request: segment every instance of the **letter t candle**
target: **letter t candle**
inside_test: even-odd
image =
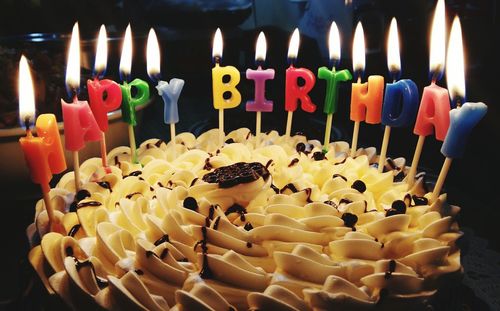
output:
[[[467,102],[462,105],[461,103],[465,101],[465,89],[464,62],[461,27],[459,18],[455,16],[451,30],[447,55],[446,75],[451,99],[456,108],[450,110],[450,125],[441,149],[441,153],[446,157],[432,193],[432,201],[434,202],[439,196],[449,170],[453,159],[461,157],[464,152],[467,139],[474,126],[483,118],[487,111],[487,106],[481,102],[473,103]]]
[[[164,123],[170,125],[170,136],[173,153],[173,160],[176,156],[176,147],[175,138],[176,134],[175,125],[179,120],[178,109],[178,99],[183,88],[184,80],[173,78],[168,82],[161,80],[160,51],[158,40],[155,31],[151,28],[149,32],[147,43],[147,71],[150,78],[153,82],[157,83],[156,87],[160,96],[162,96],[164,103]]]

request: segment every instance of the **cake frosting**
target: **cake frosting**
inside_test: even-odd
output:
[[[349,145],[344,142],[331,142],[326,153],[318,140],[308,140],[304,135],[280,136],[275,130],[261,135],[259,145],[248,129],[241,128],[226,135],[224,146],[218,146],[218,130],[210,130],[197,137],[189,133],[176,135],[175,144],[153,139],[143,142],[138,149],[139,163],[131,163],[129,147],[117,147],[108,153],[109,170],[103,169],[100,158],[92,158],[81,164],[82,189],[75,194],[73,172],[66,173],[49,193],[61,226],[60,232],[48,232],[48,220],[42,199],[36,205],[35,221],[27,230],[32,244],[29,259],[48,291],[59,296],[73,309],[180,310],[366,310],[378,307],[397,309],[407,306],[424,309],[440,285],[461,275],[460,253],[454,242],[462,235],[455,220],[459,208],[446,203],[445,193],[433,202],[421,174],[411,188],[404,180],[407,169],[404,158],[388,159],[382,174],[376,169],[377,157],[375,148],[359,149],[354,157],[349,156]]]

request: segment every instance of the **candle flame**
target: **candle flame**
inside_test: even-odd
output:
[[[267,46],[266,38],[264,33],[261,31],[259,34],[256,45],[256,49],[255,60],[264,62],[266,58]]]
[[[389,71],[395,75],[399,73],[401,69],[400,52],[399,37],[397,23],[396,18],[393,18],[391,21],[388,40],[387,53],[387,57],[388,67]]]
[[[121,56],[119,69],[122,80],[126,80],[126,78],[130,75],[131,71],[132,61],[132,36],[130,24],[128,24],[128,25],[125,32]]]
[[[335,22],[333,21],[330,28],[329,35],[329,59],[335,63],[339,61],[340,61],[341,56],[341,52],[340,37],[339,30]]]
[[[355,32],[354,36],[353,45],[353,72],[360,72],[364,71],[365,67],[365,43],[363,27],[361,23],[362,22],[358,22]]]
[[[75,90],[79,89],[80,83],[80,53],[79,30],[78,23],[75,23],[73,27],[70,44],[68,55],[68,58],[66,70],[66,86],[68,90]]]
[[[434,76],[441,76],[443,72],[445,64],[445,56],[446,28],[445,23],[446,19],[445,12],[445,5],[444,0],[438,0],[435,11],[432,26],[431,32],[430,55],[430,61],[429,65],[430,71]]]
[[[35,104],[33,84],[31,75],[27,59],[24,55],[22,55],[19,64],[19,77],[18,81],[19,101],[19,118],[21,127],[25,128],[27,126],[34,123],[35,115]],[[30,122],[27,125],[27,120]]]
[[[300,34],[298,28],[296,28],[293,33],[292,35],[289,43],[288,56],[289,59],[296,59],[298,55],[298,51],[300,43]]]
[[[95,74],[100,75],[105,73],[107,65],[107,56],[108,52],[107,43],[107,36],[106,29],[105,25],[101,25],[98,36],[98,40],[96,50],[96,55],[94,69]]]
[[[149,32],[147,43],[147,50],[146,48],[147,56],[147,72],[149,76],[152,80],[156,80],[160,73],[160,50],[158,40],[155,32],[152,27]]]
[[[217,29],[214,36],[213,43],[212,57],[213,59],[222,58],[223,50],[223,40],[220,28],[217,28]]]
[[[455,16],[451,29],[447,54],[447,58],[446,75],[449,93],[452,100],[465,97],[464,56],[461,26],[458,16]]]

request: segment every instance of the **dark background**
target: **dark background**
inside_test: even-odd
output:
[[[111,38],[107,75],[116,80],[122,36],[127,23],[131,22],[134,35],[133,75],[147,80],[145,61],[145,40],[149,27],[155,27],[161,44],[163,79],[180,78],[186,81],[179,103],[180,121],[177,126],[178,131],[200,132],[217,126],[217,116],[211,101],[211,40],[216,27],[221,27],[224,39],[224,63],[236,66],[243,74],[239,87],[244,101],[253,98],[253,83],[244,78],[245,68],[254,68],[254,46],[259,31],[265,31],[268,47],[266,66],[276,70],[275,79],[267,82],[267,98],[274,100],[274,113],[263,113],[263,130],[278,129],[283,133],[286,117],[283,106],[284,90],[284,73],[287,66],[286,56],[290,34],[297,25],[301,32],[301,43],[297,64],[315,71],[322,66],[328,66],[326,40],[331,20],[337,21],[342,37],[342,60],[338,68],[352,70],[351,53],[352,36],[357,21],[363,21],[367,46],[365,80],[368,75],[379,74],[389,79],[386,62],[386,35],[391,17],[397,17],[400,36],[403,77],[413,79],[421,90],[429,84],[428,64],[430,25],[435,4],[435,0],[383,1],[319,1],[259,0],[219,1],[141,0],[136,1],[94,0],[90,1],[44,0],[2,0],[0,4],[0,48],[11,49],[12,63],[1,64],[6,71],[17,69],[20,52],[31,54],[35,71],[48,62],[38,51],[48,49],[52,67],[57,62],[59,74],[53,75],[52,97],[39,110],[53,111],[58,109],[58,98],[65,96],[64,85],[65,52],[73,23],[79,20],[83,48],[93,51],[99,26],[105,23]],[[496,47],[499,43],[497,4],[496,0],[464,1],[446,1],[448,32],[455,13],[461,17],[466,59],[466,87],[468,101],[483,101],[489,106],[488,114],[474,130],[468,141],[464,158],[455,160],[445,185],[451,203],[461,206],[460,225],[489,242],[489,247],[498,251],[500,247],[498,188],[498,143],[500,139],[500,113],[495,95],[499,84]],[[30,272],[25,259],[27,251],[24,230],[32,220],[35,198],[26,198],[19,189],[25,189],[30,185],[13,185],[17,192],[2,193],[0,224],[3,275],[0,309],[14,306],[11,302],[22,296],[20,291],[27,287]],[[293,131],[301,131],[322,141],[325,116],[322,112],[325,82],[319,79],[310,95],[319,108],[315,114],[294,113]],[[153,137],[169,139],[168,128],[162,122],[162,105],[159,101],[145,110],[143,123],[137,128],[138,141]],[[343,139],[350,142],[353,123],[348,119],[350,84],[341,87],[339,111],[334,117],[333,140]],[[393,129],[388,154],[393,157],[403,156],[411,161],[417,138],[409,128]],[[428,137],[420,163],[431,178],[438,174],[444,159],[439,150],[442,143]],[[226,110],[226,126],[228,130],[244,126],[254,129],[254,116],[245,112],[243,103],[238,109]],[[383,127],[363,124],[360,133],[360,146],[381,146]],[[16,84],[4,73],[0,79],[1,87],[14,89]],[[24,36],[30,33],[54,33],[39,42]],[[82,66],[83,81],[90,76],[92,61]],[[21,306],[36,308],[37,300]],[[444,78],[438,84],[447,87]],[[498,270],[500,263],[491,262]],[[17,107],[17,96],[13,104]]]

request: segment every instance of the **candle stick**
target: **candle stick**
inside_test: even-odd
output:
[[[262,67],[266,58],[266,48],[267,50],[266,39],[264,33],[260,31],[257,42],[256,47],[255,61],[258,66],[257,70],[247,69],[246,74],[246,78],[254,81],[255,87],[254,100],[247,101],[246,106],[246,111],[252,111],[256,112],[256,146],[260,145],[261,121],[261,112],[272,112],[273,108],[273,101],[265,99],[265,81],[274,79],[275,69],[269,69],[263,70]]]
[[[409,172],[406,178],[409,187],[414,184],[418,165],[425,141],[426,136],[434,134],[437,140],[443,141],[446,135],[449,125],[449,117],[450,103],[447,89],[441,87],[436,84],[443,74],[445,63],[445,48],[446,36],[445,21],[446,21],[444,0],[438,0],[435,11],[431,30],[430,57],[429,70],[431,78],[431,84],[424,88],[414,128],[414,134],[419,135],[418,140]]]
[[[432,194],[432,201],[435,201],[439,196],[452,163],[452,160],[463,156],[467,139],[474,126],[483,118],[487,111],[487,106],[483,103],[473,103],[467,102],[461,106],[461,103],[465,101],[465,86],[463,49],[461,28],[459,19],[456,15],[453,22],[449,42],[447,57],[446,73],[450,96],[456,107],[450,110],[450,126],[442,145],[441,152],[446,158],[444,162]]]
[[[164,105],[164,122],[170,126],[170,134],[171,144],[173,148],[173,157],[176,158],[176,145],[175,141],[176,133],[175,125],[179,120],[178,109],[178,105],[177,103],[184,84],[184,80],[173,78],[168,82],[160,80],[161,76],[160,55],[160,50],[158,40],[155,31],[151,28],[148,36],[147,47],[147,69],[149,77],[153,82],[157,82],[157,86],[158,94],[163,97]]]
[[[220,29],[218,28],[214,36],[212,56],[215,65],[212,69],[213,102],[214,108],[219,110],[219,145],[223,146],[224,140],[224,109],[236,108],[241,102],[241,95],[236,87],[240,80],[240,74],[237,68],[230,66],[220,66],[223,52],[223,41]],[[229,81],[224,82],[224,77],[229,77]]]
[[[79,101],[77,95],[79,91],[80,83],[80,55],[79,36],[78,23],[74,23],[68,56],[68,60],[66,72],[66,86],[69,96],[72,96],[72,103],[67,103],[61,98],[62,112],[64,123],[65,146],[67,150],[72,151],[73,157],[73,162],[75,191],[78,192],[80,188],[79,159],[79,151],[85,146],[85,142],[90,141],[97,141],[101,139],[102,135],[94,116],[87,102],[88,101]]]
[[[288,111],[285,135],[290,137],[293,118],[293,113],[297,108],[300,99],[301,109],[312,114],[316,109],[316,105],[313,103],[308,94],[314,86],[316,79],[314,74],[309,70],[305,68],[295,68],[294,64],[298,55],[298,51],[300,43],[300,34],[298,29],[295,29],[290,40],[288,52],[288,58],[290,65],[286,71],[285,92],[285,110]],[[304,82],[304,86],[299,86],[298,81],[300,77]]]
[[[60,231],[58,224],[50,198],[50,187],[49,183],[54,173],[60,173],[66,169],[66,164],[61,142],[56,117],[52,114],[42,114],[36,120],[36,126],[38,137],[33,136],[30,128],[34,122],[35,116],[35,104],[33,86],[32,80],[27,61],[23,54],[20,59],[19,70],[19,101],[20,121],[21,127],[25,128],[26,132],[26,136],[19,139],[27,164],[30,170],[31,178],[34,183],[40,184],[43,195],[44,204],[48,217],[50,231]]]
[[[138,163],[136,151],[136,145],[134,128],[137,124],[136,113],[136,107],[145,103],[149,98],[149,85],[144,81],[136,78],[132,82],[128,82],[131,74],[132,58],[132,36],[131,29],[129,24],[126,29],[120,62],[120,74],[123,84],[120,86],[122,91],[122,115],[125,122],[128,123],[128,130],[131,153],[131,159],[132,163]],[[132,96],[132,88],[135,88],[137,91],[135,96]]]
[[[324,109],[324,113],[327,114],[327,118],[325,127],[325,131],[323,148],[324,152],[328,152],[328,146],[330,142],[330,138],[333,116],[333,114],[337,111],[338,101],[338,91],[339,83],[351,80],[353,75],[346,69],[337,72],[335,67],[340,60],[340,54],[341,50],[340,45],[340,38],[339,31],[335,22],[332,22],[329,35],[329,58],[332,65],[332,70],[330,70],[326,67],[322,67],[318,69],[318,78],[326,80],[326,91]]]
[[[121,103],[122,97],[121,89],[117,83],[108,79],[99,80],[105,75],[107,62],[107,40],[106,29],[104,25],[101,26],[98,37],[98,41],[96,49],[96,56],[94,68],[93,79],[87,80],[87,86],[89,97],[89,103],[90,107],[102,133],[100,144],[102,163],[103,167],[108,168],[107,157],[106,137],[105,134],[108,128],[108,120],[107,113],[115,110],[119,108]]]
[[[352,84],[350,115],[350,119],[354,122],[354,127],[351,148],[351,157],[355,156],[357,149],[360,122],[363,121],[370,124],[377,124],[381,122],[381,115],[384,86],[384,79],[382,76],[374,75],[368,77],[368,83],[361,83],[361,77],[365,67],[365,45],[363,28],[361,22],[359,22],[355,31],[353,46],[353,70],[357,78],[357,83]]]

